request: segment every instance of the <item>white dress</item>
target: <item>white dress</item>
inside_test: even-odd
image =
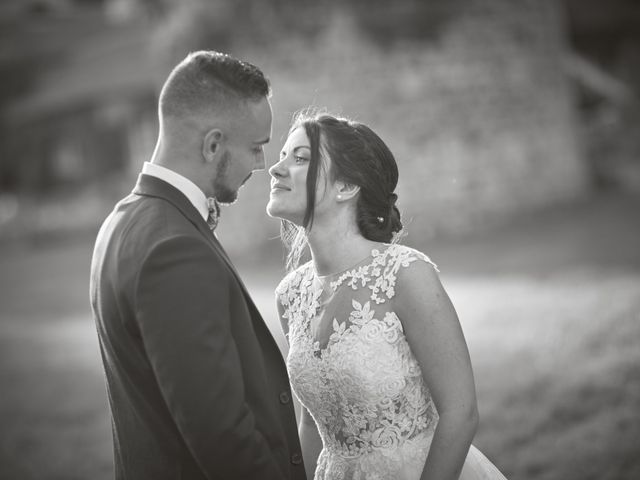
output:
[[[435,266],[425,255],[409,247],[393,244],[380,251],[374,249],[370,256],[351,269],[330,277],[317,277],[310,261],[285,277],[276,290],[288,327],[289,353],[287,357],[287,367],[294,392],[315,420],[323,443],[315,474],[315,480],[419,480],[439,417],[418,363],[405,338],[401,321],[394,311],[395,290],[401,287],[402,269],[409,269],[414,262],[427,262]],[[495,480],[506,478],[472,445],[460,477],[464,480],[490,479]],[[326,325],[325,330],[316,331],[320,325]]]

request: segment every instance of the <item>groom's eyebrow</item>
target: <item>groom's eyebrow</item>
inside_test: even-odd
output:
[[[254,144],[259,145],[261,145],[269,143],[271,139],[270,137],[265,138],[267,139],[257,140],[259,141],[254,141]]]

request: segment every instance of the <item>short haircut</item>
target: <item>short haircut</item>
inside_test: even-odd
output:
[[[207,111],[223,110],[245,101],[258,101],[271,95],[269,82],[260,69],[253,65],[226,54],[214,51],[197,51],[191,53],[173,69],[162,88],[159,99],[159,112],[161,117],[174,117],[181,118]]]

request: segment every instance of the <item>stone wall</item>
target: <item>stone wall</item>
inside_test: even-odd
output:
[[[564,27],[561,9],[553,0],[480,0],[471,2],[449,25],[436,42],[406,41],[385,49],[375,46],[359,33],[354,19],[344,13],[329,16],[324,34],[311,40],[287,41],[263,51],[248,48],[239,53],[262,67],[273,81],[274,137],[267,151],[269,165],[275,161],[293,112],[310,104],[368,123],[385,140],[395,154],[400,168],[399,205],[408,224],[409,241],[416,245],[437,233],[457,234],[501,223],[518,214],[577,198],[588,190],[587,168],[576,140],[572,91],[563,72]],[[264,207],[268,198],[268,175],[260,172],[243,190],[239,204],[226,209],[220,233],[226,243],[237,250],[256,245],[256,240],[277,237],[278,221],[264,218]]]

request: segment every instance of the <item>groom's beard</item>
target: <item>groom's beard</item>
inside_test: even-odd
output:
[[[215,193],[215,197],[218,202],[224,204],[232,204],[237,200],[238,194],[238,190],[235,190],[229,187],[227,183],[227,174],[229,166],[232,160],[231,155],[227,150],[222,156],[216,168],[216,175],[213,181],[213,186]],[[245,181],[250,177],[250,174]]]

